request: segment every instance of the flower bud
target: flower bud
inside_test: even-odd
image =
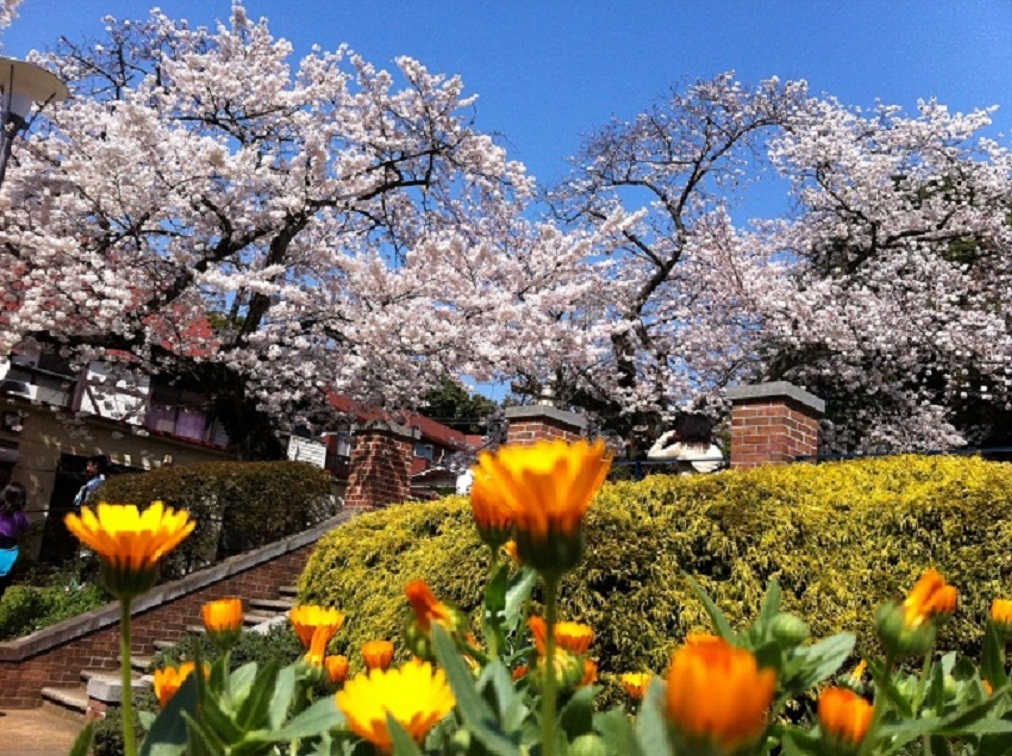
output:
[[[586,734],[580,736],[573,740],[567,752],[571,756],[608,756],[608,750],[605,742],[599,735],[593,734]]]
[[[555,678],[557,690],[561,692],[568,692],[576,689],[581,683],[586,673],[586,669],[583,659],[561,648],[555,648]],[[529,676],[534,687],[543,691],[547,681],[547,657],[541,655],[537,660],[535,667]]]
[[[928,652],[934,645],[936,637],[936,628],[933,622],[922,622],[918,624],[909,624],[907,617],[907,612],[903,604],[891,602],[879,609],[876,615],[876,627],[877,633],[887,651],[895,657],[914,655],[919,656]]]
[[[992,621],[998,633],[1003,639],[1007,639],[1012,636],[1012,600],[1004,599],[994,599],[992,603],[990,615]]]
[[[801,644],[808,638],[809,632],[807,624],[796,615],[785,613],[779,613],[770,621],[770,632],[777,644],[783,648],[792,648]]]

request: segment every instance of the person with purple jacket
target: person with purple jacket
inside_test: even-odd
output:
[[[22,484],[15,482],[8,484],[0,493],[0,599],[13,579],[13,568],[19,556],[18,538],[31,527],[23,510],[26,502],[26,490]]]

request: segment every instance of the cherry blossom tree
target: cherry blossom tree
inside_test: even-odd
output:
[[[465,97],[460,79],[431,73],[414,59],[399,58],[396,72],[380,71],[345,47],[293,60],[291,44],[272,36],[265,20],[253,21],[237,3],[230,21],[209,29],[171,20],[156,10],[146,22],[107,21],[107,39],[84,49],[65,42],[40,59],[72,87],[74,95],[28,136],[0,194],[0,284],[4,315],[0,354],[26,343],[50,344],[79,359],[118,359],[130,368],[185,377],[211,392],[227,429],[244,455],[272,453],[257,442],[269,437],[269,418],[310,418],[332,390],[383,406],[407,406],[446,375],[491,380],[523,370],[534,371],[585,350],[586,335],[560,316],[594,284],[579,268],[597,233],[568,233],[526,217],[535,182],[491,138],[473,129],[473,97]]]
[[[867,114],[826,97],[810,98],[803,83],[768,81],[747,89],[728,74],[693,85],[629,122],[616,121],[592,136],[576,160],[573,176],[551,195],[559,218],[589,229],[622,215],[621,242],[597,264],[603,280],[573,313],[595,336],[596,360],[589,365],[561,367],[555,379],[562,396],[603,416],[606,424],[626,437],[657,433],[657,424],[690,407],[721,415],[724,387],[739,382],[787,378],[828,399],[825,442],[830,450],[941,448],[969,442],[1007,442],[1012,351],[1011,318],[1005,295],[1009,288],[1009,202],[1012,165],[1007,148],[981,134],[990,124],[989,110],[953,115],[936,102],[922,103],[913,117],[884,105]],[[790,213],[779,219],[744,223],[732,219],[746,188],[776,194]],[[763,180],[772,167],[782,180]]]

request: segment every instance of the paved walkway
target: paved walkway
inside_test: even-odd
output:
[[[0,710],[0,756],[66,756],[83,725],[83,718],[78,719],[40,708],[27,710]]]

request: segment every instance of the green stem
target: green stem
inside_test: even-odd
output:
[[[136,756],[137,751],[133,718],[132,692],[131,641],[131,602],[130,598],[121,598],[121,621],[120,644],[122,690],[121,707],[125,756]]]
[[[928,677],[931,669],[933,654],[933,650],[929,650],[924,657],[921,673],[917,686],[915,695],[913,711],[915,719],[918,718],[923,701],[923,698]]]
[[[556,706],[555,653],[555,637],[554,630],[556,622],[556,612],[558,577],[545,576],[546,634],[546,647],[545,662],[546,666],[542,721],[542,755],[547,756],[553,756],[555,749]]]
[[[500,654],[499,641],[498,635],[501,630],[499,623],[498,618],[492,618],[490,622],[492,631],[488,633],[489,637],[486,639],[488,644],[489,653],[489,657],[493,659],[498,659]],[[493,580],[499,568],[499,548],[490,546],[491,554],[489,572],[489,583]],[[487,663],[487,660],[481,663]]]
[[[872,720],[858,752],[857,756],[865,756],[871,753],[877,736],[877,732],[883,716],[887,695],[884,689],[890,682],[894,658],[891,654],[887,654],[885,662],[884,678],[882,684],[878,686],[875,692],[875,697]]]

